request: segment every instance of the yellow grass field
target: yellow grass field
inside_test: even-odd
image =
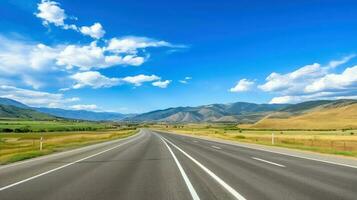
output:
[[[48,154],[74,148],[96,143],[110,140],[115,139],[127,137],[136,133],[136,130],[125,130],[115,129],[113,130],[89,131],[77,132],[62,132],[40,133],[4,133],[0,134],[0,164],[4,164],[26,159]],[[40,150],[40,140],[41,136],[43,139],[43,147],[41,152]]]
[[[269,116],[252,125],[242,125],[241,128],[274,129],[357,129],[357,104],[353,104],[351,105],[342,107],[313,111],[302,115],[285,118],[276,118],[273,116]]]
[[[357,157],[357,130],[348,130],[344,131],[340,130],[332,131],[301,131],[297,130],[283,131],[251,130],[245,130],[239,129],[233,126],[213,125],[203,125],[192,124],[188,125],[176,126],[170,125],[155,125],[151,127],[154,129],[169,131],[185,134],[230,140],[235,141],[268,145],[272,145],[272,134],[274,134],[274,146],[284,147],[296,149],[312,151],[316,152],[341,155],[348,156]]]

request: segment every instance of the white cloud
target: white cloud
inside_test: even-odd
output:
[[[173,47],[175,48],[184,47],[179,45],[174,45],[168,42],[164,41],[160,41],[153,39],[145,37],[141,37],[127,36],[128,37],[116,38],[112,38],[109,42],[107,49],[107,50],[118,53],[127,53],[136,54],[139,48],[140,49],[144,49],[150,47]]]
[[[242,79],[235,85],[236,86],[232,88],[228,91],[233,92],[242,92],[250,90],[254,84],[254,81],[251,81],[246,79]]]
[[[111,87],[119,84],[120,80],[117,78],[109,78],[103,75],[98,72],[94,71],[86,71],[88,72],[83,72],[77,73],[71,76],[72,79],[76,81],[75,86],[74,84],[73,89],[77,89],[88,86],[96,89],[97,88],[102,88]]]
[[[89,45],[80,46],[76,45],[69,45],[65,47],[63,51],[60,52],[57,58],[57,64],[68,67],[66,69],[72,69],[73,67],[77,67],[81,70],[90,70],[93,68],[107,68],[116,65],[130,65],[137,66],[142,64],[146,60],[142,57],[131,55],[127,55],[123,57],[118,55],[105,55],[104,48],[98,47],[96,42],[93,42]]]
[[[140,75],[134,76],[128,76],[124,78],[120,79],[123,81],[127,83],[134,84],[136,86],[141,86],[143,83],[148,82],[156,81],[161,79],[161,78],[155,75],[149,75],[151,76],[141,74]]]
[[[63,94],[57,93],[51,93],[33,90],[24,89],[6,85],[0,85],[0,97],[9,98],[19,101],[26,104],[26,105],[40,107],[44,106],[45,107],[64,107],[66,103],[75,102],[75,101],[79,101],[79,98],[73,97],[75,98],[64,98]]]
[[[52,1],[46,0],[42,0],[41,3],[38,4],[38,13],[36,13],[36,16],[42,19],[44,24],[45,25],[49,25],[47,24],[52,23],[57,26],[64,26],[64,21],[67,17],[64,10],[63,9],[59,7],[59,3]]]
[[[163,81],[156,81],[152,83],[152,85],[158,87],[163,88],[167,88],[167,87],[171,82],[171,80],[167,80]]]
[[[330,61],[327,66],[322,66],[318,63],[313,64],[304,66],[292,72],[285,74],[281,74],[273,72],[266,79],[266,83],[262,85],[258,86],[261,90],[268,92],[282,92],[286,94],[299,92],[303,90],[306,85],[310,84],[318,78],[328,74],[330,70],[340,65],[344,64],[354,57],[356,55],[351,55],[343,58],[339,60]]]
[[[74,105],[70,106],[71,109],[78,110],[89,110],[94,111],[98,110],[98,106],[94,104],[77,104],[79,105]]]
[[[328,74],[314,81],[310,84],[305,87],[304,91],[308,93],[312,93],[325,91],[348,90],[353,90],[357,89],[357,66],[355,66],[350,68],[346,68],[343,73],[339,74]]]
[[[263,91],[276,93],[280,96],[274,97],[271,101],[271,103],[294,103],[304,101],[320,99],[337,99],[341,97],[356,96],[357,80],[357,66],[344,69],[344,73],[338,74],[331,72],[337,67],[348,62],[351,59],[355,57],[355,55],[350,55],[338,60],[331,61],[325,66],[315,63],[311,65],[307,65],[287,74],[272,73],[266,78],[267,82],[259,87]]]
[[[82,34],[91,36],[92,38],[99,39],[103,37],[105,33],[105,30],[104,32],[102,25],[100,23],[97,23],[93,24],[94,25],[87,27],[89,26],[82,26],[80,29],[80,31]]]
[[[35,43],[18,40],[11,39],[4,37],[0,35],[0,44],[1,42],[0,51],[0,72],[4,75],[16,75],[31,72],[47,71],[51,70],[51,64],[53,64],[53,60],[56,55],[56,52],[60,50],[56,48],[52,48],[42,44],[35,44]]]
[[[180,83],[184,84],[188,84],[188,81],[192,79],[192,77],[186,77],[182,80],[179,80]]]

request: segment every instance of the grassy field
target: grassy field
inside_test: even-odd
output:
[[[44,133],[4,133],[0,134],[0,164],[4,164],[36,157],[70,149],[100,142],[127,137],[137,132],[135,128],[131,130],[123,129],[93,131],[60,132]],[[41,136],[43,139],[43,144],[42,151],[40,151],[40,140]]]
[[[313,111],[299,115],[295,116],[284,116],[284,113],[274,113],[276,114],[265,118],[254,124],[246,125],[241,125],[241,127],[249,128],[266,129],[315,129],[357,129],[357,104],[339,107]]]
[[[13,132],[17,133],[32,132],[48,132],[71,131],[89,131],[100,130],[104,129],[113,128],[113,125],[108,123],[84,122],[86,121],[67,121],[63,120],[61,121],[57,120],[49,121],[39,121],[6,119],[0,119],[0,133],[5,132],[9,133]]]
[[[316,152],[341,155],[348,156],[357,157],[357,130],[290,130],[281,131],[275,130],[273,131],[269,130],[247,129],[241,129],[234,125],[220,124],[188,124],[184,125],[152,125],[151,128],[175,132],[185,134],[230,140],[242,142],[253,143],[267,145],[272,145],[272,132],[274,135],[274,146],[284,147],[296,149],[312,151]]]

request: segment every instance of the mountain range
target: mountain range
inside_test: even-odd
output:
[[[124,119],[124,120],[135,121],[147,121],[170,122],[233,122],[250,123],[255,122],[272,112],[285,108],[288,104],[258,104],[242,102],[235,102],[237,103],[223,104],[213,104],[201,106],[193,107],[182,107],[170,108],[162,110],[158,110],[142,114],[137,115],[133,117]]]
[[[68,110],[56,108],[34,108],[14,100],[5,98],[0,98],[0,117],[5,118],[49,119],[64,118],[85,120],[98,121],[115,121],[138,122],[157,122],[180,123],[220,122],[227,122],[236,123],[243,128],[270,129],[342,129],[357,128],[357,100],[325,100],[309,101],[296,104],[259,104],[243,102],[239,102],[226,104],[213,104],[194,107],[177,107],[153,111],[136,115],[107,112],[97,112],[82,110]]]
[[[125,114],[110,112],[98,112],[83,110],[69,110],[56,108],[32,107],[26,105],[20,102],[11,99],[5,98],[0,98],[0,117],[13,118],[20,118],[43,119],[52,119],[58,117],[63,118],[83,120],[98,121],[118,121],[123,119],[129,117],[133,116],[133,114]]]

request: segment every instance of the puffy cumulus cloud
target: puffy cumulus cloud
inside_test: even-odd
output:
[[[287,93],[287,91],[291,92],[301,90],[301,88],[307,83],[305,82],[310,82],[316,78],[321,76],[325,73],[325,69],[321,68],[321,64],[315,63],[311,65],[307,65],[297,70],[287,74],[271,73],[266,79],[266,83],[262,85],[258,86],[261,90],[269,92],[286,91]]]
[[[0,75],[16,75],[36,73],[58,70],[63,70],[63,67],[70,69],[76,67],[83,71],[84,70],[106,68],[118,65],[124,65],[139,66],[145,62],[145,58],[134,55],[121,55],[105,52],[104,48],[97,46],[96,41],[88,45],[64,45],[48,46],[44,44],[28,41],[18,40],[5,37],[0,34],[0,43],[2,44],[0,47]]]
[[[60,65],[65,66],[69,69],[76,67],[83,71],[87,70],[91,70],[93,67],[98,69],[103,68],[107,68],[116,65],[129,65],[138,66],[144,63],[145,58],[134,55],[125,55],[124,57],[117,55],[106,55],[105,49],[98,47],[96,42],[93,42],[89,45],[80,46],[76,45],[69,45],[64,48],[59,54],[57,58],[57,64]]]
[[[255,81],[251,81],[246,79],[241,79],[234,87],[229,90],[231,92],[242,92],[250,90],[255,83],[253,82]]]
[[[64,94],[56,93],[51,93],[33,90],[24,89],[12,86],[4,85],[0,85],[0,97],[6,98],[10,98],[21,102],[27,104],[25,105],[40,107],[44,106],[45,107],[65,107],[65,104],[68,103],[79,101],[79,98],[76,97],[72,98],[66,98],[62,95]]]
[[[32,42],[10,39],[0,35],[0,44],[1,42],[0,51],[0,72],[4,75],[16,75],[25,73],[31,71],[47,71],[52,69],[51,66],[56,55],[59,50],[57,47],[55,48],[50,47],[43,44],[37,44]]]
[[[292,72],[285,74],[273,73],[268,76],[265,84],[258,86],[261,90],[268,92],[273,92],[278,94],[278,96],[272,99],[270,103],[294,103],[304,101],[320,99],[332,99],[347,98],[356,96],[357,80],[357,66],[347,68],[340,74],[333,73],[334,68],[346,63],[356,56],[354,55],[350,55],[338,60],[331,61],[325,66],[321,66],[320,64],[316,63],[302,67]]]
[[[328,74],[314,81],[310,84],[305,87],[304,91],[308,93],[313,93],[327,91],[337,91],[352,90],[356,90],[357,88],[357,66],[353,66],[355,67],[346,68],[341,74]]]
[[[64,9],[61,8],[59,3],[54,1],[47,0],[43,0],[38,4],[37,8],[38,12],[34,14],[42,20],[43,25],[48,26],[49,24],[53,24],[58,27],[60,27],[66,30],[70,29],[76,31],[76,32],[80,32],[85,35],[87,35],[93,38],[98,39],[102,38],[105,33],[104,29],[100,23],[95,23],[91,26],[84,26],[80,27],[74,24],[69,24],[65,23],[65,20],[69,18],[66,14]],[[69,17],[76,20],[78,18],[73,17]]]
[[[266,79],[266,83],[258,86],[262,90],[268,92],[282,92],[286,94],[291,93],[302,91],[306,85],[310,84],[318,78],[328,74],[330,70],[338,66],[346,63],[356,55],[350,55],[345,57],[340,60],[336,60],[330,61],[328,65],[322,66],[318,63],[313,64],[304,66],[292,72],[285,74],[281,74],[274,72],[269,75]]]
[[[46,0],[42,0],[41,3],[38,4],[38,13],[34,13],[37,17],[42,19],[44,25],[49,25],[47,24],[52,23],[57,26],[64,26],[64,21],[67,17],[64,10],[61,8],[60,7],[59,3],[52,1]]]
[[[166,80],[164,81],[156,81],[152,83],[152,85],[160,88],[167,88],[167,87],[171,82],[171,80]]]
[[[119,84],[120,80],[117,78],[109,78],[103,75],[98,72],[94,71],[86,71],[88,72],[83,72],[77,73],[71,76],[70,78],[72,78],[76,82],[74,86],[73,85],[73,89],[77,89],[88,86],[96,89],[97,88],[102,88],[111,87]]]
[[[68,108],[70,108],[74,110],[89,110],[94,111],[98,110],[98,106],[94,104],[79,104],[77,105],[73,105]]]
[[[105,30],[104,32],[102,25],[100,23],[97,23],[93,24],[94,25],[87,27],[89,26],[83,26],[80,28],[80,32],[85,35],[89,35],[91,37],[95,39],[99,39],[103,37],[105,33]]]
[[[129,53],[136,54],[139,49],[143,49],[151,47],[165,47],[180,48],[185,46],[179,45],[174,45],[170,43],[169,42],[156,40],[151,38],[144,37],[126,36],[128,37],[116,38],[112,38],[109,42],[107,48],[107,50],[118,53]]]
[[[121,79],[121,81],[132,84],[136,86],[141,86],[143,83],[148,82],[156,81],[161,79],[161,78],[155,75],[147,75],[139,74],[141,75],[132,76],[128,76],[124,78]]]

